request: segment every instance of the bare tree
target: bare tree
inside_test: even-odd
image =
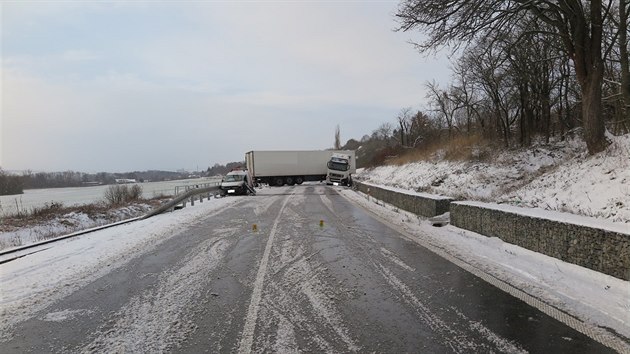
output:
[[[545,31],[546,35],[559,37],[563,44],[565,54],[572,61],[581,90],[581,103],[585,141],[591,154],[601,151],[607,146],[604,131],[604,122],[602,114],[602,85],[604,73],[604,60],[602,50],[603,24],[606,17],[610,15],[610,8],[615,0],[541,0],[537,1],[525,0],[504,1],[500,0],[454,0],[450,1],[436,0],[403,0],[396,15],[399,20],[400,30],[407,31],[418,28],[425,29],[428,34],[426,41],[415,45],[422,51],[433,50],[440,46],[458,46],[478,38],[485,38],[491,43],[497,33],[510,33],[515,25],[532,15],[549,26],[550,31]]]
[[[458,127],[455,120],[457,111],[462,108],[459,101],[452,93],[452,89],[441,90],[436,82],[432,81],[425,85],[428,90],[429,90],[428,97],[436,108],[436,110],[444,119],[447,125],[449,138],[453,138],[453,131],[459,128]]]
[[[622,103],[621,108],[623,125],[626,132],[630,129],[630,63],[628,47],[628,26],[630,11],[630,1],[626,0],[619,0],[619,13],[618,36],[619,51],[621,78],[621,87]]]
[[[372,136],[372,138],[378,140],[386,142],[387,145],[389,145],[389,141],[391,138],[393,129],[391,124],[389,123],[382,123],[377,129],[373,131]]]
[[[399,126],[400,144],[404,147],[409,147],[409,135],[411,126],[412,112],[411,107],[406,107],[401,110],[396,118]]]
[[[337,125],[335,130],[335,134],[334,149],[336,150],[340,150],[341,148],[340,128],[338,124]]]

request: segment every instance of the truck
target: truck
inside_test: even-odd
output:
[[[245,157],[246,167],[256,184],[265,183],[271,186],[277,186],[301,184],[306,181],[325,181],[329,184],[337,184],[350,185],[352,181],[352,174],[356,173],[356,163],[355,152],[351,150],[312,150],[310,151],[253,151],[247,152]]]

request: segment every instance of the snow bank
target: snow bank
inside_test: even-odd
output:
[[[68,213],[50,220],[39,222],[35,221],[29,226],[15,228],[5,227],[9,231],[0,232],[0,250],[34,243],[58,236],[65,235],[75,232],[143,215],[150,211],[153,207],[147,204],[137,204],[111,210],[105,213],[99,213],[95,215],[89,215],[84,212],[76,211]]]
[[[457,199],[500,203],[565,212],[596,217],[618,222],[630,223],[630,134],[617,137],[610,136],[611,144],[607,150],[594,156],[588,156],[585,144],[579,139],[571,139],[546,145],[540,144],[532,148],[501,152],[493,162],[436,160],[397,166],[384,166],[365,170],[357,174],[357,178],[365,182],[419,192],[448,196]]]
[[[240,197],[216,199],[176,211],[155,216],[149,219],[137,221],[47,245],[49,248],[22,258],[0,265],[0,319],[0,340],[10,335],[11,326],[28,318],[38,311],[111,271],[123,266],[134,257],[150,251],[179,232],[183,226],[193,223],[198,219],[236,202],[242,198]]]

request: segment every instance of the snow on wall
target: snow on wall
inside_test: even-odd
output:
[[[410,193],[407,191],[394,189],[390,187],[382,187],[367,183],[355,182],[358,189],[362,192],[400,208],[418,215],[429,217],[443,214],[449,211],[449,204],[453,199],[441,196],[435,196],[424,193]]]
[[[420,193],[415,193],[388,187],[383,187],[361,182],[355,182],[358,190],[380,200],[417,215],[431,217],[450,211],[450,222],[453,226],[490,237],[496,237],[506,242],[552,257],[625,280],[630,280],[630,225],[623,223],[619,223],[582,216],[544,210],[470,201],[456,202],[452,199]]]
[[[547,212],[540,210],[536,211],[520,208],[474,202],[453,202],[450,207],[450,222],[454,226],[490,237],[497,237],[507,242],[571,263],[625,280],[630,280],[630,225],[599,221],[584,217],[576,217],[575,215]]]
[[[382,186],[390,186],[414,192],[423,192],[448,196],[455,199],[502,203],[519,206],[566,212],[619,222],[630,223],[630,133],[619,137],[607,136],[612,144],[603,152],[589,157],[585,145],[579,138],[538,145],[531,148],[503,152],[491,161],[450,161],[437,159],[430,161],[422,161],[399,166],[389,165],[363,170],[356,175],[357,180]]]

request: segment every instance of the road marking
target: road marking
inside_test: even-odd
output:
[[[271,229],[270,234],[261,261],[255,281],[251,299],[240,343],[238,352],[243,354],[251,352],[253,343],[255,327],[257,320],[258,312],[262,296],[263,281],[266,275],[269,257],[271,249],[279,222],[285,207],[292,194],[290,194],[285,199]]]

